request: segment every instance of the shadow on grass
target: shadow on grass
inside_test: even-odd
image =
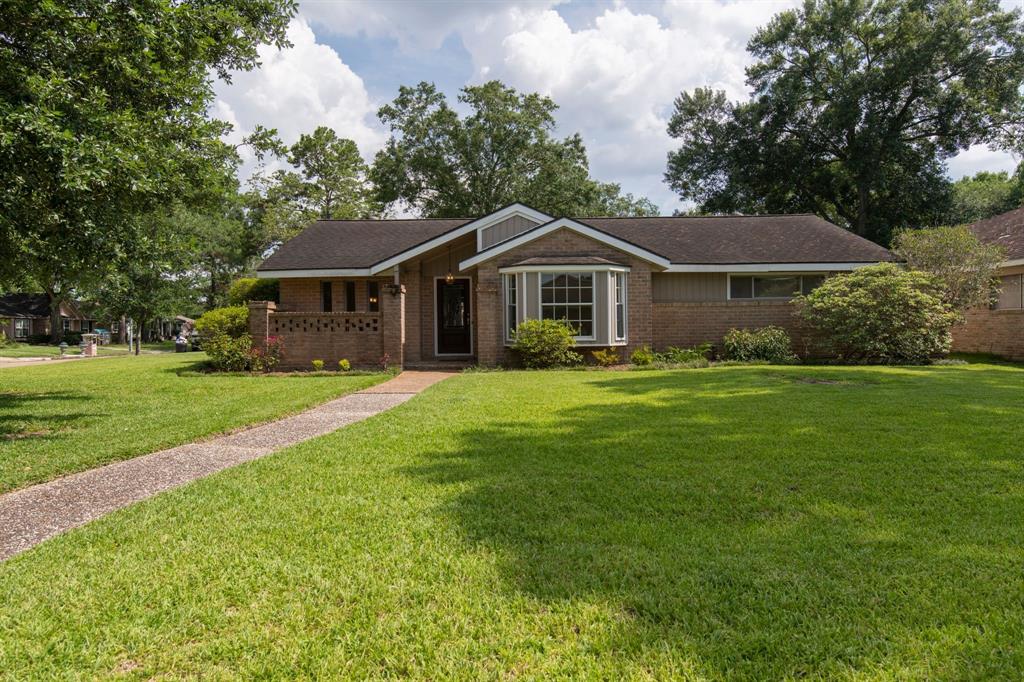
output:
[[[1001,369],[954,373],[943,370],[785,369],[598,376],[583,385],[593,396],[561,409],[556,399],[543,419],[491,423],[456,432],[452,451],[431,455],[432,463],[409,473],[431,484],[472,484],[442,514],[455,516],[469,544],[496,554],[509,589],[564,609],[582,600],[614,609],[599,648],[643,661],[675,656],[705,676],[769,678],[917,671],[937,677],[996,676],[1024,668],[1015,640],[1024,620],[1018,599],[1024,594],[1024,551],[1019,530],[1024,513],[1024,482],[1018,445],[1024,435],[1020,380]],[[965,409],[999,406],[995,412]]]
[[[83,394],[65,391],[41,393],[0,392],[0,442],[28,438],[36,438],[48,435],[54,431],[64,428],[79,420],[88,418],[95,415],[87,412],[53,412],[46,414],[36,414],[32,412],[34,407],[53,402],[73,404],[84,404],[86,398]]]

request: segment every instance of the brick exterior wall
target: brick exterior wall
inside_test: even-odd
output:
[[[786,301],[726,301],[692,303],[674,302],[653,303],[653,345],[656,350],[663,350],[666,346],[688,347],[707,342],[721,350],[723,336],[732,328],[745,328],[752,329],[773,325],[785,328],[792,338],[794,351],[802,355],[809,354],[810,335],[800,319],[796,316],[794,306]]]
[[[477,359],[480,365],[492,366],[513,361],[513,356],[504,346],[501,292],[499,269],[532,257],[583,256],[602,257],[631,267],[628,279],[628,346],[620,349],[621,357],[627,357],[638,346],[652,343],[652,305],[650,265],[644,261],[568,229],[562,229],[511,250],[477,267],[476,297],[478,302],[476,309]]]
[[[980,353],[989,353],[1016,360],[1024,360],[1024,310],[1018,309],[992,310],[986,309],[978,309],[967,312],[965,323],[952,329],[953,341],[952,349],[957,352]]]

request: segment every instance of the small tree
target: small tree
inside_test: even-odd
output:
[[[1005,252],[1002,247],[983,243],[965,225],[914,230],[904,230],[897,233],[894,243],[894,253],[906,262],[909,268],[926,272],[934,276],[941,289],[941,299],[960,319],[968,308],[990,304],[995,288],[995,274],[1001,262],[1005,261]]]
[[[951,341],[950,328],[957,318],[942,300],[942,288],[934,276],[924,272],[904,269],[894,264],[887,263],[862,268],[849,273],[831,277],[809,294],[795,299],[800,315],[817,330],[830,347],[830,351],[845,361],[870,361],[892,363],[922,363],[934,356],[948,352]]]

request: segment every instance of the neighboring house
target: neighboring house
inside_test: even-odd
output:
[[[1024,359],[1024,252],[1024,207],[972,224],[970,228],[983,242],[1002,245],[1006,252],[1006,259],[999,271],[999,291],[995,303],[989,308],[980,308],[968,312],[965,323],[953,330],[953,350],[961,352],[976,352],[991,353],[1012,359]]]
[[[718,344],[730,327],[784,326],[800,345],[802,332],[788,300],[798,291],[809,291],[830,273],[893,259],[887,250],[813,215],[613,218],[556,218],[516,203],[476,220],[455,219],[319,221],[285,244],[258,268],[259,277],[280,279],[280,303],[250,303],[250,329],[258,345],[271,335],[284,341],[285,367],[308,367],[312,359],[323,359],[329,367],[343,357],[360,366],[377,363],[385,353],[394,365],[412,366],[451,361],[493,366],[513,359],[509,349],[516,324],[527,318],[567,319],[575,328],[580,349],[619,347],[624,361],[636,347],[690,346],[707,341]]]
[[[39,293],[15,293],[0,296],[0,330],[10,339],[25,341],[31,336],[50,333],[50,303],[47,295]],[[61,305],[60,315],[63,331],[68,332],[91,332],[94,327],[94,321],[82,313],[78,304],[69,301]]]

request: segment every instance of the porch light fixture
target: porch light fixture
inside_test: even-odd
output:
[[[455,277],[452,271],[451,258],[451,248],[449,245],[448,250],[448,270],[445,276],[445,283],[451,285],[454,281]]]

